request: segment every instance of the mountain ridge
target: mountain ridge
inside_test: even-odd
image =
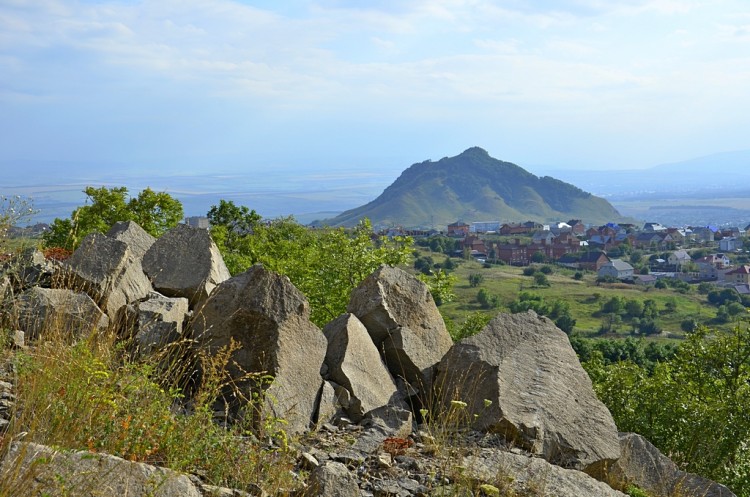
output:
[[[429,160],[411,165],[373,201],[321,222],[332,226],[351,226],[366,216],[375,225],[397,225],[407,227],[427,227],[441,226],[460,219],[467,221],[495,220],[510,221],[530,220],[542,222],[578,218],[590,223],[602,223],[624,219],[610,203],[577,187],[549,176],[538,177],[515,164],[495,159],[485,150],[479,147],[471,147],[455,157],[445,157],[436,162]]]

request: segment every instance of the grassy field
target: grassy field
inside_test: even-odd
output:
[[[614,296],[643,301],[650,298],[655,301],[659,312],[658,323],[664,331],[658,338],[672,337],[677,338],[685,335],[680,326],[683,320],[691,318],[715,328],[731,328],[732,324],[716,325],[710,321],[716,317],[716,308],[708,304],[705,295],[700,295],[694,287],[687,295],[671,289],[659,289],[620,283],[610,284],[596,284],[596,273],[584,271],[582,280],[574,279],[575,270],[552,265],[553,273],[547,276],[550,287],[538,287],[534,285],[534,277],[523,275],[523,268],[508,266],[494,266],[487,268],[475,261],[452,259],[459,264],[452,272],[457,280],[454,286],[455,300],[439,307],[444,316],[459,325],[465,320],[466,316],[477,311],[492,315],[503,311],[507,312],[509,304],[518,298],[519,293],[523,291],[536,293],[546,301],[561,300],[569,304],[572,317],[576,319],[575,332],[584,335],[596,335],[602,324],[602,317],[597,315],[602,303]],[[480,287],[499,297],[500,306],[495,309],[482,309],[476,297]],[[632,326],[625,320],[618,328],[618,335],[626,336],[632,332]],[[483,282],[477,287],[470,287],[469,274],[482,274]],[[668,312],[666,308],[669,301],[676,303],[674,312]],[[444,261],[444,255],[432,254],[434,261],[440,262]],[[425,251],[423,255],[431,255]]]

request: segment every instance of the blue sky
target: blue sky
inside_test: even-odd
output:
[[[351,170],[401,171],[414,162],[454,155],[476,144],[495,157],[525,166],[586,169],[639,168],[718,152],[750,148],[750,3],[745,0],[509,0],[243,1],[209,0],[114,1],[0,0],[0,160],[61,161],[92,165],[92,177],[103,164],[155,174],[237,171],[261,175],[270,170],[306,171]]]

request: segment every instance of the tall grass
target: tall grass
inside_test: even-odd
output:
[[[112,330],[100,330],[71,344],[71,332],[64,323],[55,323],[54,331],[25,351],[16,352],[4,351],[5,357],[15,363],[16,409],[10,428],[0,441],[4,455],[11,441],[33,442],[58,448],[111,454],[132,461],[148,463],[198,475],[208,484],[250,491],[259,487],[273,493],[296,486],[291,472],[294,462],[293,453],[285,443],[267,444],[268,434],[241,422],[226,426],[216,422],[214,412],[217,399],[228,386],[226,368],[231,349],[210,357],[191,353],[190,344],[185,341],[176,345],[176,349],[141,360],[134,360]],[[189,399],[185,395],[184,382],[186,364],[202,370],[194,379]],[[0,482],[0,496],[23,495],[8,482]],[[282,427],[272,420],[262,425],[272,435],[283,434]],[[286,440],[282,435],[274,440]]]

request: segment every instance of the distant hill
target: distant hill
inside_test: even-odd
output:
[[[444,158],[436,162],[428,161],[412,165],[376,199],[369,203],[322,222],[332,226],[352,226],[366,216],[375,225],[397,225],[407,227],[441,227],[460,219],[466,222],[479,221],[566,221],[574,218],[589,223],[604,223],[610,221],[622,221],[623,217],[606,201],[569,184],[548,176],[538,177],[514,164],[494,159],[485,150],[475,146],[454,157]]]

